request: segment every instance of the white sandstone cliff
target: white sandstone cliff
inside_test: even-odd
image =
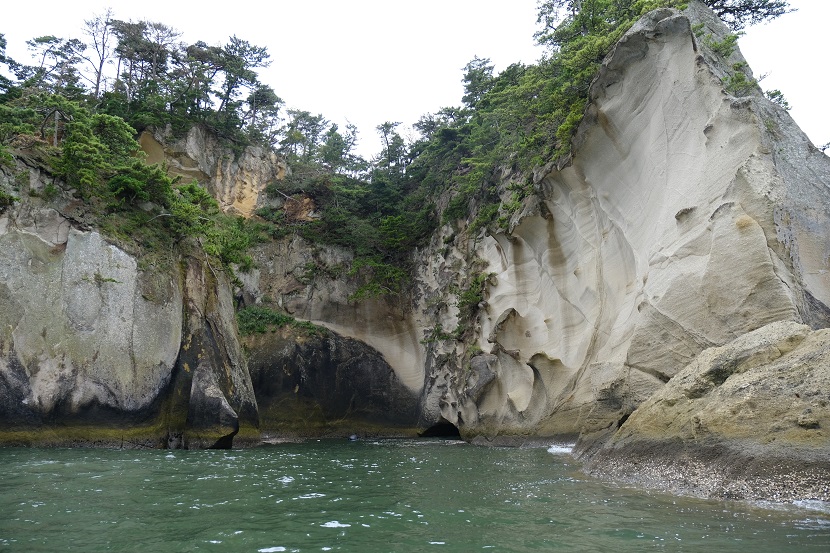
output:
[[[639,20],[609,55],[591,89],[591,99],[568,164],[543,176],[537,199],[530,200],[508,234],[485,238],[477,250],[497,284],[488,287],[487,308],[481,319],[481,349],[513,352],[496,370],[500,384],[477,402],[479,418],[486,414],[486,429],[511,425],[545,434],[591,432],[625,416],[707,347],[720,345],[773,321],[791,321],[827,327],[830,301],[830,209],[815,207],[830,205],[830,160],[811,145],[785,112],[758,94],[743,98],[732,97],[723,89],[718,61],[709,56],[691,31],[688,15],[660,9]],[[693,12],[716,37],[725,31],[707,10],[693,4]],[[548,403],[545,410],[525,414],[528,397]]]
[[[609,55],[591,88],[589,104],[569,161],[537,173],[536,194],[527,200],[506,234],[470,236],[446,224],[433,238],[430,246],[415,254],[417,271],[413,295],[395,302],[351,302],[349,283],[324,276],[349,258],[326,248],[310,252],[299,242],[283,244],[282,250],[259,256],[260,271],[245,283],[254,296],[268,295],[291,312],[368,343],[383,353],[402,381],[423,395],[423,421],[454,423],[467,436],[527,435],[605,435],[707,347],[719,346],[774,321],[792,321],[818,328],[830,325],[830,160],[810,144],[786,112],[754,90],[747,97],[733,97],[721,81],[741,58],[737,51],[727,60],[716,58],[692,31],[690,19],[705,23],[704,32],[720,38],[728,31],[702,4],[693,1],[687,13],[666,9],[652,12],[635,25]],[[478,314],[471,324],[474,344],[440,336],[436,329],[452,330],[461,322],[457,296],[476,274],[489,275]],[[324,269],[309,282],[297,277],[311,261]]]

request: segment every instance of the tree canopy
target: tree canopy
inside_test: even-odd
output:
[[[421,135],[415,139],[402,137],[400,121],[386,121],[376,127],[382,149],[368,161],[357,155],[358,129],[349,123],[344,130],[321,114],[286,106],[273,87],[261,81],[259,73],[272,59],[267,49],[233,35],[223,44],[183,43],[179,31],[158,21],[122,21],[109,10],[84,21],[83,40],[45,35],[27,41],[32,60],[29,64],[7,58],[5,37],[0,33],[0,163],[9,163],[11,146],[25,137],[46,150],[54,168],[78,198],[98,207],[103,221],[117,214],[137,235],[154,228],[180,240],[196,236],[204,250],[227,263],[245,263],[244,249],[262,233],[231,217],[224,217],[206,191],[194,184],[175,182],[161,168],[145,166],[138,156],[137,133],[146,128],[168,128],[179,134],[198,124],[208,128],[238,153],[251,144],[281,152],[292,169],[289,177],[268,187],[279,198],[308,197],[316,203],[319,220],[287,222],[281,210],[265,209],[258,213],[274,237],[293,231],[310,240],[349,247],[357,256],[351,272],[364,279],[363,295],[398,291],[411,261],[411,250],[426,241],[440,220],[469,232],[502,227],[532,188],[529,177],[534,168],[569,155],[573,134],[582,119],[591,82],[610,49],[642,14],[657,7],[682,6],[681,0],[538,0],[536,41],[547,48],[547,55],[535,65],[512,64],[497,74],[490,58],[476,56],[460,70],[464,93],[459,104],[422,116],[412,127]],[[704,0],[734,30],[782,15],[791,9],[786,0]],[[738,68],[725,89],[743,90],[754,85]],[[712,46],[715,51],[733,49],[734,41]],[[144,202],[156,206],[149,212],[138,206]]]

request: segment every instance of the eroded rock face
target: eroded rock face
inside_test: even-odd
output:
[[[485,236],[474,245],[477,256],[486,262],[481,271],[490,274],[482,313],[479,317],[478,348],[497,356],[488,369],[496,376],[486,391],[470,395],[471,385],[455,377],[459,365],[447,367],[442,415],[471,433],[572,434],[608,431],[706,348],[723,344],[774,321],[792,321],[818,327],[828,326],[830,242],[830,210],[810,206],[830,206],[830,160],[814,148],[784,112],[761,97],[733,98],[723,91],[716,62],[706,56],[692,34],[688,17],[673,10],[659,10],[642,19],[616,46],[591,89],[591,101],[569,163],[546,174],[539,183],[539,193],[512,222],[510,235]],[[715,34],[723,31],[712,18],[705,20]]]
[[[242,278],[246,304],[268,298],[290,313],[371,345],[381,353],[404,385],[421,396],[421,419],[426,425],[449,421],[466,437],[583,435],[606,440],[622,421],[699,354],[776,321],[790,321],[818,328],[830,325],[830,271],[830,210],[814,206],[830,206],[830,163],[798,129],[787,114],[759,94],[738,99],[726,93],[721,81],[741,54],[718,61],[694,38],[689,17],[701,22],[716,39],[729,31],[701,4],[694,1],[686,14],[667,9],[652,12],[629,31],[609,56],[591,90],[591,100],[568,163],[538,173],[537,190],[511,222],[508,234],[470,236],[447,224],[436,233],[428,247],[415,253],[416,276],[411,295],[389,300],[352,301],[354,283],[344,276],[352,257],[334,248],[312,247],[296,237],[258,251],[256,272]],[[484,282],[479,306],[461,306],[459,297],[477,282]]]
[[[379,352],[395,372],[397,380],[415,394],[420,394],[424,385],[424,348],[420,341],[423,335],[417,312],[412,309],[407,297],[366,299],[358,301],[350,299],[358,284],[347,276],[354,255],[340,248],[313,245],[296,236],[284,240],[259,246],[253,251],[256,269],[247,274],[241,274],[243,300],[247,305],[269,300],[296,318],[320,324],[341,335],[359,340]]]
[[[73,229],[59,213],[50,208],[38,209],[29,207],[3,214],[0,226],[0,294],[3,306],[0,310],[0,373],[4,375],[3,409],[8,425],[13,428],[15,419],[36,422],[56,417],[79,418],[90,412],[117,413],[139,420],[155,408],[160,394],[170,382],[181,339],[182,301],[177,280],[167,275],[140,272],[133,257],[105,242],[97,232],[84,232]]]
[[[707,349],[636,410],[597,452],[590,451],[598,444],[582,439],[578,448],[584,453],[594,453],[589,465],[593,472],[700,495],[745,499],[774,498],[783,500],[802,499],[830,500],[830,460],[827,455],[830,439],[830,329],[811,331],[809,327],[791,322],[776,322],[744,335],[724,346]]]
[[[267,185],[284,177],[287,170],[285,162],[279,156],[260,147],[249,146],[242,153],[237,155],[222,144],[204,128],[197,126],[190,129],[185,138],[175,139],[167,132],[143,132],[139,138],[139,143],[146,154],[148,163],[159,163],[167,166],[169,173],[181,176],[184,182],[196,181],[207,189],[219,203],[221,210],[249,217],[261,206],[265,199],[264,191]]]
[[[78,230],[55,209],[34,203],[25,203],[0,214],[0,417],[3,421],[0,442],[43,445],[102,444],[182,447],[226,447],[240,430],[246,439],[257,432],[256,402],[238,342],[229,283],[223,274],[216,278],[203,263],[190,258],[182,275],[175,266],[165,269],[141,268],[134,257],[104,240],[98,232]]]
[[[330,331],[295,330],[285,326],[278,330],[246,337],[243,342],[249,353],[248,363],[260,411],[260,426],[264,439],[289,437],[390,435],[413,436],[417,434],[420,412],[419,395],[400,382],[395,372],[376,350],[357,340],[340,336]]]
[[[602,66],[569,160],[537,171],[535,194],[527,199],[505,233],[472,235],[460,225],[445,225],[413,257],[416,274],[410,290],[396,297],[354,300],[359,281],[348,274],[354,256],[342,249],[311,244],[296,236],[257,246],[253,271],[240,274],[235,298],[226,277],[201,259],[186,258],[168,273],[143,271],[131,256],[55,210],[18,206],[0,215],[0,400],[3,416],[36,427],[46,418],[104,413],[161,428],[169,446],[227,446],[232,439],[256,439],[258,419],[269,434],[328,433],[336,420],[346,421],[336,431],[350,433],[358,426],[408,432],[442,424],[457,426],[464,437],[495,441],[500,437],[579,436],[582,452],[624,460],[636,443],[653,452],[677,442],[684,453],[701,444],[714,457],[743,440],[771,460],[782,450],[761,442],[751,424],[728,426],[720,405],[762,420],[769,389],[782,397],[815,392],[787,379],[768,387],[764,381],[788,370],[823,383],[819,374],[805,372],[809,359],[824,360],[822,328],[830,326],[830,160],[812,146],[784,111],[757,94],[737,99],[725,91],[721,80],[741,56],[716,60],[692,34],[690,16],[717,39],[727,31],[698,1],[684,14],[669,9],[652,12],[626,34]],[[196,128],[180,141],[146,133],[141,138],[150,162],[165,161],[173,172],[203,183],[226,210],[250,216],[262,202],[264,187],[287,170],[277,157],[251,148],[237,157]],[[332,332],[312,337],[282,331],[245,339],[250,366],[237,343],[233,305],[267,305],[328,328]],[[771,433],[809,453],[790,458],[804,468],[815,451],[827,451],[824,407],[793,402],[789,411],[769,406],[793,424]],[[721,369],[699,369],[713,377],[681,414],[646,403],[686,381],[677,374],[710,358],[717,350]],[[776,345],[764,355],[719,347],[748,339],[758,330]],[[298,201],[296,219],[313,218],[314,204]],[[748,401],[729,383],[738,381],[754,394]],[[660,416],[676,416],[678,427],[659,427]],[[778,373],[745,364],[758,356]],[[707,426],[709,438],[700,443],[698,423]]]
[[[186,317],[177,367],[176,389],[184,391],[183,396],[188,398],[184,442],[187,447],[230,448],[238,433],[240,438],[237,442],[258,442],[258,409],[246,361],[238,340],[232,295],[224,274],[218,273],[206,262],[189,257],[185,262],[184,291]]]

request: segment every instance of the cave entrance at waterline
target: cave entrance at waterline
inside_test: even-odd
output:
[[[455,425],[444,419],[430,427],[419,434],[420,437],[432,437],[451,438],[462,439],[459,430]]]

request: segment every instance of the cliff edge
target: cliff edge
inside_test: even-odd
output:
[[[52,203],[41,200],[49,170],[21,156],[14,171],[2,167],[0,185],[26,198],[0,212],[0,414],[8,424],[0,439],[9,443],[114,443],[128,434],[138,444],[169,447],[228,446],[268,438],[350,434],[353,429],[387,436],[451,430],[476,443],[506,444],[569,439],[591,472],[702,495],[827,499],[830,476],[830,364],[830,159],[812,145],[784,109],[764,96],[724,26],[701,2],[691,1],[687,10],[660,9],[647,14],[624,35],[602,64],[568,158],[554,160],[527,176],[505,167],[495,188],[504,200],[515,183],[530,181],[532,189],[502,228],[483,228],[468,221],[445,222],[411,257],[412,279],[400,294],[358,299],[353,252],[287,232],[250,246],[251,267],[218,271],[198,248],[172,247],[164,262],[148,261],[91,225],[68,190]],[[197,127],[177,141],[161,132],[142,134],[142,147],[174,173],[197,181],[215,197],[224,211],[250,218],[266,203],[284,221],[291,206],[311,219],[312,198],[265,198],[265,187],[289,171],[280,156],[252,148],[233,154]],[[281,323],[250,335],[240,335],[237,315],[260,308]]]

